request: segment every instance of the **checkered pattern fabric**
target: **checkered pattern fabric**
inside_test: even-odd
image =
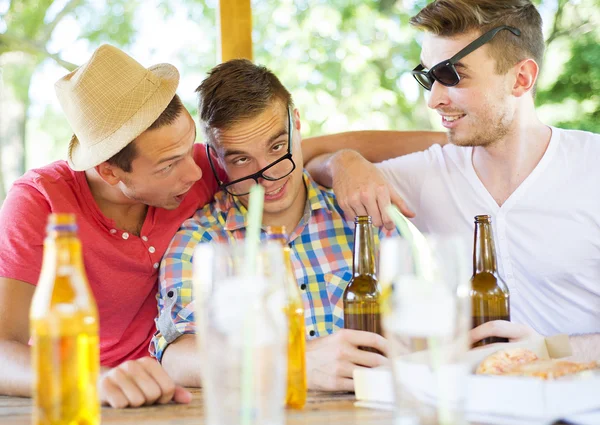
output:
[[[354,234],[354,224],[346,221],[332,191],[319,187],[305,171],[304,178],[307,195],[305,214],[298,225],[289,236],[289,240],[296,277],[303,297],[307,338],[311,339],[330,334],[344,326],[342,295],[352,275],[352,262]],[[164,315],[168,315],[178,335],[195,333],[193,293],[192,295],[192,257],[195,246],[202,242],[231,242],[245,238],[246,208],[235,198],[222,191],[215,196],[215,201],[202,209],[184,223],[174,238],[161,263],[158,302],[159,309],[158,330],[153,339],[149,350],[160,362],[164,351],[172,339],[162,333],[159,322],[164,321]],[[380,237],[390,232],[375,232],[375,242],[377,247]],[[261,234],[261,240],[267,239],[264,230]]]

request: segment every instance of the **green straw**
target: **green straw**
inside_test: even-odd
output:
[[[245,276],[257,276],[257,272],[256,261],[259,250],[264,197],[264,188],[260,185],[254,185],[251,189],[249,194],[248,217],[246,229],[245,246],[245,262],[244,264]],[[241,414],[241,425],[248,425],[252,424],[254,416],[253,395],[254,379],[253,381],[254,358],[253,351],[255,320],[253,309],[250,309],[245,320],[245,334],[243,352],[241,401],[242,405]]]
[[[387,208],[386,211],[402,235],[409,243],[411,247],[415,263],[416,275],[428,282],[431,282],[433,275],[433,257],[428,243],[424,236],[395,206],[390,204]]]
[[[433,257],[430,246],[424,236],[395,206],[390,204],[386,209],[386,211],[403,237],[406,239],[411,247],[415,264],[415,272],[420,281],[425,282],[432,289],[431,285],[433,280]],[[452,419],[448,397],[441,390],[442,386],[438,381],[439,397],[438,420],[441,425],[451,424]],[[434,337],[428,337],[427,340],[430,351],[432,361],[432,365],[434,372],[439,371],[442,361],[442,354],[440,348],[440,343],[438,339]],[[388,296],[391,290],[382,291]],[[443,379],[437,372],[438,379]]]

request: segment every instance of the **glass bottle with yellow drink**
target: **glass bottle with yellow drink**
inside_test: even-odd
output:
[[[82,260],[81,244],[77,236],[77,228],[74,214],[51,214],[48,219],[47,236],[44,242],[44,252],[42,269],[30,310],[30,329],[32,340],[32,366],[34,374],[33,393],[33,425],[98,425],[100,421],[100,405],[97,390],[99,366],[98,315],[96,304],[88,283]]]
[[[297,409],[303,408],[306,402],[307,392],[306,363],[305,354],[306,346],[305,323],[302,297],[295,276],[291,260],[291,251],[287,241],[287,234],[284,226],[268,226],[267,231],[268,239],[280,243],[283,249],[287,272],[286,271],[287,280],[286,285],[287,303],[286,312],[288,319],[289,332],[288,351],[288,360],[286,406]]]

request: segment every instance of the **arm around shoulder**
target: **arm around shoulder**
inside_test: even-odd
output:
[[[366,159],[371,162],[379,162],[389,159],[424,150],[435,144],[443,145],[447,143],[446,133],[433,131],[354,131],[308,138],[303,140],[302,146],[305,165],[309,163],[315,158],[321,155],[334,153],[344,149],[351,149],[357,151]]]

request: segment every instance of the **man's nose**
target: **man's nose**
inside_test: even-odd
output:
[[[201,169],[196,163],[193,157],[189,156],[191,157],[186,158],[187,163],[187,167],[184,174],[184,178],[190,183],[193,183],[201,179],[203,174]]]
[[[427,104],[428,104],[428,107],[435,110],[443,106],[448,106],[450,102],[449,97],[449,88],[434,80],[429,96]]]

